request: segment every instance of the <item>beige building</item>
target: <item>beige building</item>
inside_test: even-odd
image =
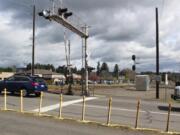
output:
[[[57,79],[55,78],[59,79],[63,79],[61,80],[65,79],[65,76],[61,74],[54,72],[51,70],[39,69],[35,69],[34,72],[34,74],[40,76],[38,77],[42,77],[48,79]],[[30,70],[25,73],[30,74],[31,74],[31,70]]]
[[[77,80],[81,80],[81,75],[80,75],[73,73],[72,76],[73,74],[73,79]]]
[[[10,77],[14,75],[14,72],[1,72],[0,75],[0,80],[3,80]]]

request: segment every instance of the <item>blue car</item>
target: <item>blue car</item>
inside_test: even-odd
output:
[[[40,96],[40,92],[43,91],[47,91],[48,89],[47,85],[43,79],[37,76],[21,75],[15,75],[2,81],[0,81],[0,92],[4,90],[6,88],[8,92],[10,92],[12,94],[16,93],[20,93],[20,90],[23,90],[23,96],[29,96],[31,94],[35,94],[36,96]]]

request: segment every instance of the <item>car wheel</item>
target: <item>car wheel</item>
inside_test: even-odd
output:
[[[29,96],[29,94],[27,90],[26,89],[22,89],[23,95],[23,97],[25,97]]]
[[[35,93],[36,97],[40,97],[41,93]]]

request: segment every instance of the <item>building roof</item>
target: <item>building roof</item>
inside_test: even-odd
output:
[[[38,69],[34,69],[34,73],[36,74],[40,74],[53,75],[62,75],[59,73],[53,72],[52,70]],[[29,74],[31,73],[31,70],[29,70],[27,71],[25,72]]]

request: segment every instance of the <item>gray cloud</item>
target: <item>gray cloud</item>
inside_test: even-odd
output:
[[[0,49],[1,50],[0,57],[1,59],[0,66],[5,67],[7,66],[20,65],[20,63],[23,63],[19,60],[22,60],[24,56],[23,55],[21,52],[22,52],[19,47],[15,46],[15,43],[11,42],[13,41],[8,40],[2,36],[0,38],[1,43],[0,44],[1,48]]]
[[[36,37],[37,36],[37,38],[36,38],[39,45],[40,44],[45,44],[47,43],[52,44],[59,43],[64,41],[64,36],[63,38],[64,34],[64,30],[63,28],[59,26],[59,28],[57,25],[53,24],[49,24],[49,26],[47,27],[42,28],[38,29]]]

